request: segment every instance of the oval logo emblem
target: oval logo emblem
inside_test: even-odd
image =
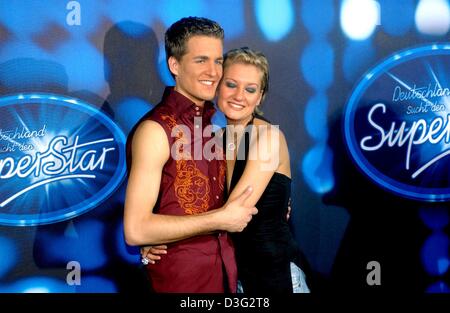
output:
[[[441,44],[420,47],[400,52],[392,56],[368,72],[356,87],[346,106],[345,115],[345,137],[350,152],[357,165],[374,181],[381,186],[401,196],[418,200],[431,201],[444,201],[450,199],[450,71],[450,44]]]
[[[69,219],[84,213],[97,206],[113,192],[121,182],[125,173],[125,136],[119,127],[105,114],[82,101],[64,96],[50,94],[35,93],[8,96],[0,98],[0,224],[6,225],[27,226],[52,223]]]

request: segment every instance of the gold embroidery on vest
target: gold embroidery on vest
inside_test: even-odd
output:
[[[208,211],[211,190],[208,177],[203,174],[197,167],[195,162],[192,159],[190,151],[185,151],[183,145],[189,143],[188,139],[181,128],[178,129],[176,129],[176,134],[174,140],[175,149],[176,175],[174,183],[174,192],[180,206],[186,214],[192,215]],[[166,122],[172,133],[174,128],[178,126],[175,118],[173,115],[161,114],[161,119]]]
[[[168,127],[172,130],[172,128],[176,126],[177,124],[175,117],[171,113],[171,115],[160,113],[161,119],[167,123]]]
[[[210,187],[208,178],[197,168],[195,163],[191,160],[176,160],[177,173],[174,184],[175,191],[179,204],[184,210],[186,214],[196,214],[208,211],[210,196]]]
[[[226,161],[224,160],[219,160],[219,188],[222,192],[224,190],[224,186],[226,173]]]

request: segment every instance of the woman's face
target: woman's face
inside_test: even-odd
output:
[[[251,118],[256,106],[259,105],[262,97],[261,83],[262,77],[262,73],[260,69],[255,66],[246,64],[236,63],[227,66],[224,70],[223,77],[219,85],[217,102],[219,108],[225,115],[229,123],[236,124],[246,124]]]

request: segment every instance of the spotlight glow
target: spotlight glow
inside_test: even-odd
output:
[[[378,2],[374,0],[344,0],[341,7],[340,18],[341,27],[346,36],[353,40],[364,40],[371,36],[374,31],[376,26],[379,25],[380,17],[380,8]]]
[[[450,27],[450,8],[448,2],[445,0],[421,0],[418,5],[416,10],[415,17],[415,22],[417,30],[422,33],[428,35],[445,35],[449,31]]]
[[[294,24],[294,14],[293,3],[289,0],[280,0],[276,1],[266,0],[259,0],[255,2],[256,19],[259,26],[265,37],[270,41],[278,41],[285,37],[291,30]]]

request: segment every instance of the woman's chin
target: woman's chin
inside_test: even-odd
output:
[[[231,124],[243,124],[243,125],[247,124],[249,119],[249,115],[243,115],[237,116],[233,115],[226,115],[228,123]]]

